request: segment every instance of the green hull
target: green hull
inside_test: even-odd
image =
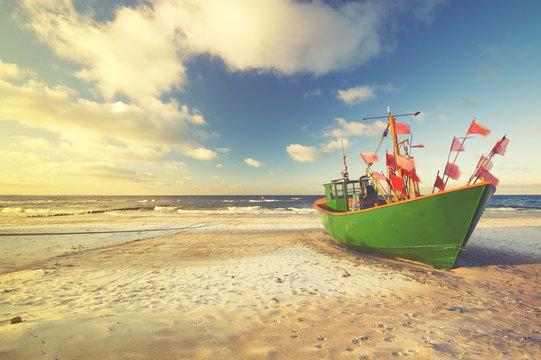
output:
[[[490,183],[485,182],[452,190],[424,196],[409,200],[359,211],[345,212],[337,212],[327,208],[325,199],[317,200],[314,204],[328,233],[338,241],[351,245],[364,252],[370,252],[417,261],[444,269],[449,269],[454,266],[461,252],[464,248],[495,189]]]

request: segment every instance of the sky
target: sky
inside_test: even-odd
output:
[[[474,135],[467,139],[456,163],[463,174],[458,180],[449,180],[448,188],[465,185],[480,156],[488,153],[505,134],[510,141],[505,156],[496,155],[491,173],[500,180],[496,194],[541,194],[541,164],[537,149],[541,136],[541,47],[538,16],[541,12],[541,2],[416,0],[393,1],[191,0],[0,0],[0,194],[57,195],[255,195],[322,194],[322,184],[341,177],[343,144],[351,179],[363,175],[366,167],[359,154],[374,152],[385,124],[378,120],[361,122],[364,117],[386,116],[388,106],[393,115],[421,111],[420,116],[396,118],[410,126],[413,143],[425,146],[413,151],[422,193],[430,193],[438,171],[444,170],[453,136],[465,136],[473,119],[492,131],[488,136]],[[389,139],[384,140],[377,156],[383,160],[386,151],[393,152]],[[372,168],[383,171],[384,165],[380,160]]]

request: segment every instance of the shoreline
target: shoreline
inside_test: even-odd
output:
[[[519,242],[520,238],[508,238],[514,234],[538,239],[541,232],[541,217],[516,217],[509,219],[483,217],[460,266],[449,271],[438,270],[424,265],[360,253],[334,241],[318,226],[318,217],[297,215],[292,219],[281,218],[281,227],[275,226],[264,217],[207,218],[208,226],[95,248],[79,249],[44,259],[0,275],[0,356],[16,359],[37,358],[170,358],[277,359],[300,358],[371,359],[405,357],[420,359],[487,358],[534,359],[541,350],[541,310],[538,293],[541,268],[541,257],[536,253],[516,253],[498,246],[505,240]],[[41,222],[38,226],[99,226],[108,218],[101,215],[86,222],[65,224]],[[116,221],[123,226],[141,224],[142,218],[122,217]],[[148,219],[146,225],[163,225],[171,222],[171,218]],[[201,224],[203,217],[184,218],[183,226]],[[23,322],[8,325],[8,319],[21,315]]]

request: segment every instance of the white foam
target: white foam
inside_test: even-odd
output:
[[[506,214],[527,213],[541,213],[541,209],[535,208],[520,208],[508,207],[488,208],[488,206],[485,210],[486,213],[491,214]]]
[[[24,212],[24,209],[20,207],[5,207],[7,208],[2,208],[1,212],[4,213],[19,213]]]
[[[170,212],[174,212],[178,211],[178,207],[164,206],[155,206],[154,209],[154,211]]]

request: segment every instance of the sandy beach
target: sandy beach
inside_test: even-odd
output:
[[[121,212],[114,214],[36,218],[5,219],[0,234],[0,359],[384,359],[402,357],[421,359],[537,359],[541,351],[541,300],[539,295],[541,264],[541,216],[537,214],[483,216],[455,270],[443,271],[415,263],[363,254],[337,243],[326,234],[317,215],[183,216],[141,216]],[[10,324],[10,320],[19,316],[23,322]]]

